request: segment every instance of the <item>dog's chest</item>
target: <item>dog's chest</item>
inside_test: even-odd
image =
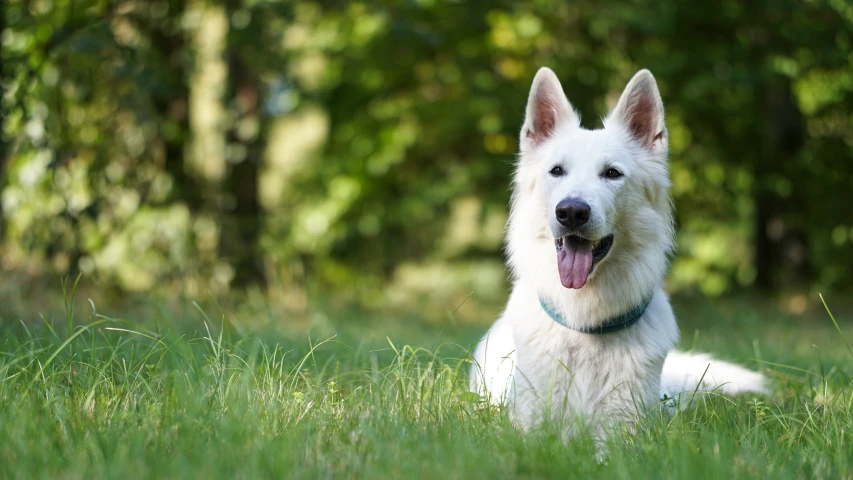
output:
[[[516,393],[521,403],[530,406],[534,404],[564,413],[588,415],[627,410],[635,400],[655,401],[665,352],[654,352],[635,337],[628,334],[586,335],[551,328],[548,335],[538,334],[520,338],[517,347],[517,378]]]

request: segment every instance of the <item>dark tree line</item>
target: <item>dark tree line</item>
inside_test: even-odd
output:
[[[851,284],[853,219],[846,191],[853,179],[851,108],[853,101],[853,20],[839,2],[799,0],[689,4],[681,2],[512,2],[421,5],[415,2],[309,2],[177,1],[4,0],[0,5],[0,30],[6,31],[0,62],[4,135],[0,136],[0,229],[6,265],[40,265],[45,274],[79,269],[101,281],[141,291],[168,284],[219,291],[234,285],[273,284],[300,289],[315,282],[361,298],[382,295],[384,286],[418,279],[417,268],[456,274],[453,281],[477,288],[477,268],[498,263],[516,137],[530,80],[540,64],[554,68],[589,128],[606,110],[619,86],[638,68],[651,68],[660,82],[673,137],[672,170],[680,243],[671,278],[674,288],[699,288],[712,295],[734,287],[842,286]]]

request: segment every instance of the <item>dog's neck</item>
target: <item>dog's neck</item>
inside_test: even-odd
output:
[[[555,274],[536,275],[533,281],[537,288],[536,293],[540,299],[547,301],[562,318],[569,328],[580,330],[595,328],[612,319],[634,310],[640,305],[646,304],[656,291],[661,287],[666,266],[666,256],[655,259],[650,258],[640,259],[633,262],[616,260],[599,265],[585,286],[580,289],[566,289],[558,280],[554,281]]]
[[[557,311],[551,303],[539,297],[540,304],[543,310],[553,321],[569,329],[580,333],[591,334],[606,334],[618,332],[629,328],[638,322],[645,313],[652,301],[652,297],[650,294],[643,302],[631,309],[617,316],[606,318],[597,324],[589,327],[581,328],[576,327]]]

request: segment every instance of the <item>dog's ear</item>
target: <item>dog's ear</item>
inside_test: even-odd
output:
[[[646,148],[656,153],[662,153],[666,151],[668,144],[663,104],[654,76],[648,70],[644,69],[635,74],[624,90],[617,104],[605,121],[605,126],[612,122],[616,122],[628,130],[632,137]]]
[[[542,67],[537,73],[532,84],[526,109],[525,121],[520,136],[520,146],[522,153],[531,150],[545,141],[553,134],[556,128],[564,123],[569,122],[575,125],[579,125],[579,118],[572,108],[555,73],[547,67]]]

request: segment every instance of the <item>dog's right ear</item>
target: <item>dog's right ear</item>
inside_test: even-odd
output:
[[[520,148],[522,152],[530,151],[548,139],[560,125],[569,122],[574,125],[579,125],[579,118],[572,108],[555,73],[547,67],[541,67],[537,73],[532,84],[526,109],[525,121],[520,136]]]

